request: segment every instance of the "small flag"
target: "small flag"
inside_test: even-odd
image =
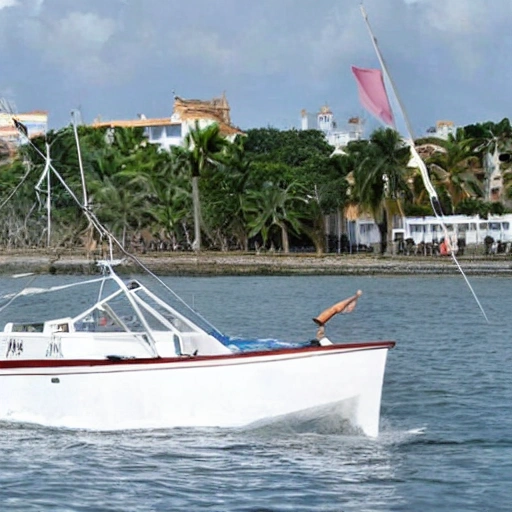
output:
[[[378,69],[369,69],[352,66],[352,71],[355,77],[358,87],[359,97],[362,104],[368,111],[387,125],[394,126],[394,118],[384,84],[382,72]]]
[[[27,137],[28,137],[28,130],[26,126],[27,125],[25,125],[15,118],[13,118],[13,122],[18,131],[20,132]]]
[[[330,318],[337,314],[342,313],[342,314],[351,312],[355,309],[357,302],[358,298],[362,295],[362,291],[359,289],[355,295],[344,300],[323,311],[319,316],[312,319],[317,325],[321,326],[325,325]]]

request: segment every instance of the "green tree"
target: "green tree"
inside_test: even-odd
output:
[[[476,175],[476,171],[480,168],[480,161],[475,152],[475,139],[468,138],[463,130],[458,130],[455,137],[450,135],[447,141],[438,141],[443,150],[434,153],[425,161],[437,187],[445,190],[449,196],[451,201],[450,211],[445,213],[453,213],[458,204],[465,199],[475,197],[481,197],[483,192],[482,184]]]
[[[392,241],[392,216],[402,212],[401,204],[406,196],[410,196],[410,190],[406,179],[408,171],[407,165],[410,158],[410,148],[406,146],[397,132],[389,129],[379,129],[372,133],[368,144],[358,143],[351,151],[353,169],[353,182],[352,197],[362,210],[371,213],[379,227],[381,235],[381,253],[384,254]]]
[[[202,210],[204,221],[213,244],[224,251],[228,251],[230,246],[234,245],[239,249],[248,251],[249,231],[247,223],[245,207],[245,199],[249,186],[249,180],[252,174],[253,163],[246,157],[243,145],[243,140],[239,135],[233,143],[226,147],[223,162],[213,170],[208,170],[205,175],[205,179],[201,181]]]
[[[201,251],[201,209],[199,189],[199,179],[207,170],[215,167],[222,161],[223,149],[229,144],[227,140],[221,136],[219,125],[215,123],[202,128],[196,120],[194,128],[187,133],[184,140],[184,149],[177,152],[180,160],[185,167],[189,169],[192,179],[192,192],[194,219],[194,236],[193,249],[197,251]]]
[[[277,226],[281,234],[281,242],[283,253],[289,253],[289,231],[290,227],[297,234],[300,230],[300,220],[301,222],[300,210],[295,206],[297,202],[305,202],[304,191],[294,183],[290,184],[286,188],[282,188],[268,181],[261,190],[250,190],[247,195],[247,200],[245,208],[250,217],[249,226],[251,230],[248,236],[253,237],[260,233],[264,244],[266,244],[271,230],[273,226]]]

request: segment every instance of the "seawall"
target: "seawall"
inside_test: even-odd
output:
[[[137,256],[141,263],[157,274],[166,275],[309,275],[390,275],[454,274],[460,272],[451,257],[388,256],[366,255],[332,255],[318,256],[310,254],[277,255],[266,254],[210,253],[197,254],[189,253],[171,253]],[[0,255],[0,271],[3,275],[29,272],[59,274],[93,274],[98,272],[98,266],[95,260],[80,254],[61,254],[38,252],[7,253],[3,251]],[[467,275],[512,275],[512,258],[505,255],[485,258],[460,258],[459,262]],[[125,258],[122,265],[116,268],[121,273],[136,273],[140,267],[132,260]]]

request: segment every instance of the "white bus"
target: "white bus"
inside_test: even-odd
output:
[[[460,240],[464,240],[466,245],[474,245],[483,244],[487,236],[492,237],[494,242],[508,243],[512,241],[512,214],[497,216],[491,216],[487,219],[482,219],[478,216],[468,216],[460,215],[444,216],[443,221],[450,237]],[[441,242],[444,237],[444,233],[439,219],[433,216],[425,217],[407,217],[403,218],[402,228],[393,230],[393,241],[412,239],[416,245],[423,243]]]

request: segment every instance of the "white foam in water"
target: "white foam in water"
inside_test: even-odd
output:
[[[396,426],[392,426],[387,424],[386,420],[381,418],[381,426],[379,435],[377,441],[386,445],[398,445],[405,444],[420,436],[426,435],[427,427],[420,427],[404,430],[397,429]]]
[[[414,429],[413,429],[406,431],[407,434],[416,435],[424,435],[426,430],[426,427],[422,427]]]

